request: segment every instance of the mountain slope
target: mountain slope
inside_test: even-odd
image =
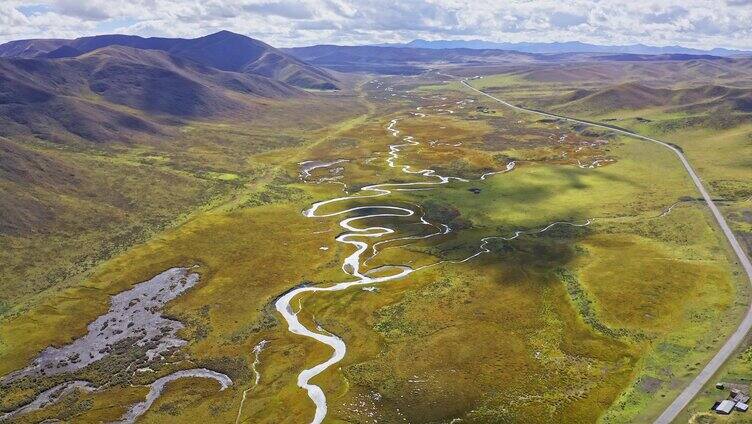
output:
[[[54,142],[64,142],[72,139],[99,142],[107,140],[125,140],[129,137],[140,133],[153,134],[160,132],[157,126],[136,114],[125,112],[104,103],[95,103],[75,95],[71,81],[78,80],[80,74],[67,66],[39,60],[18,59],[16,60],[0,60],[0,136],[30,136]]]
[[[304,93],[289,85],[257,75],[222,71],[154,50],[143,50],[119,46],[110,46],[75,57],[52,60],[44,59],[0,59],[0,136],[27,134],[54,141],[59,141],[71,137],[97,142],[126,139],[138,133],[159,133],[160,122],[170,117],[185,118],[206,118],[220,116],[247,116],[253,112],[255,99],[297,96]]]
[[[0,57],[30,58],[37,57],[59,48],[69,42],[71,40],[59,39],[28,39],[24,40],[14,40],[0,45]]]
[[[209,116],[221,114],[244,106],[223,91],[234,91],[255,96],[270,98],[287,97],[296,94],[297,90],[277,81],[253,75],[226,72],[200,65],[156,51],[140,50],[116,46],[104,48],[81,56],[76,59],[90,70],[89,88],[109,101],[142,110],[185,116]]]
[[[156,37],[148,38],[124,35],[106,35],[80,38],[72,40],[21,40],[0,45],[0,57],[36,58],[41,57],[55,58],[76,56],[109,46],[123,46],[146,50],[160,50],[177,57],[186,58],[206,66],[222,70],[263,76],[303,88],[322,89],[337,89],[337,80],[327,72],[293,57],[260,41],[238,34],[227,31],[222,31],[195,39],[161,38]]]
[[[325,89],[336,89],[336,79],[328,73],[314,66],[310,65],[264,43],[244,36],[227,31],[222,31],[214,34],[180,43],[169,50],[171,54],[192,59],[196,61],[219,69],[260,75],[304,88]]]

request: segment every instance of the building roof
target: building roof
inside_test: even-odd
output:
[[[732,399],[735,402],[739,403],[739,402],[743,403],[747,403],[749,400],[751,398],[743,393],[739,392],[740,393],[735,393]]]
[[[716,412],[726,414],[730,414],[733,409],[736,403],[730,400],[722,400],[715,408]]]
[[[736,408],[740,411],[747,411],[749,407],[748,404],[741,402],[740,402],[736,404]]]

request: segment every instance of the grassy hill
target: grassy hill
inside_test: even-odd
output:
[[[564,102],[556,106],[557,110],[577,111],[638,109],[656,107],[664,107],[669,112],[711,112],[720,110],[744,112],[752,112],[752,91],[747,89],[710,84],[689,88],[672,89],[668,88],[654,88],[630,82],[607,87],[602,89],[588,90],[578,89],[563,98]]]

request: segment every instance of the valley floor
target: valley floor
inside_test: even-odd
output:
[[[86,326],[107,313],[112,298],[174,267],[184,267],[198,276],[192,286],[162,306],[157,315],[177,323],[173,349],[152,356],[148,339],[127,338],[105,349],[103,359],[79,368],[80,358],[58,358],[66,363],[1,382],[0,409],[14,411],[50,389],[80,380],[48,406],[9,417],[15,422],[36,422],[48,419],[82,422],[116,421],[145,399],[161,378],[164,385],[138,422],[300,423],[321,418],[328,423],[650,422],[733,331],[746,308],[749,290],[724,240],[675,156],[659,146],[579,125],[517,113],[438,74],[418,76],[366,79],[320,103],[299,104],[296,114],[324,114],[341,97],[338,113],[319,126],[307,120],[289,134],[275,134],[275,147],[255,150],[243,144],[272,133],[235,134],[233,128],[186,127],[186,139],[231,140],[225,144],[207,141],[200,154],[170,152],[170,171],[194,179],[196,158],[206,155],[217,165],[208,178],[220,187],[210,201],[199,188],[186,216],[157,229],[88,266],[21,294],[9,283],[2,287],[10,300],[0,315],[0,376],[29,367],[46,346],[63,348],[89,333],[122,334]],[[20,261],[2,276],[17,277],[28,265]],[[33,237],[18,237],[19,249],[34,249]],[[732,204],[724,212],[745,215]],[[688,146],[689,160],[700,162]],[[168,378],[183,370],[185,378]],[[175,167],[188,161],[194,168]]]

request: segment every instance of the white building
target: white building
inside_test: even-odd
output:
[[[715,407],[715,411],[720,414],[725,414],[727,415],[731,413],[734,408],[736,404],[731,400],[723,400]]]

